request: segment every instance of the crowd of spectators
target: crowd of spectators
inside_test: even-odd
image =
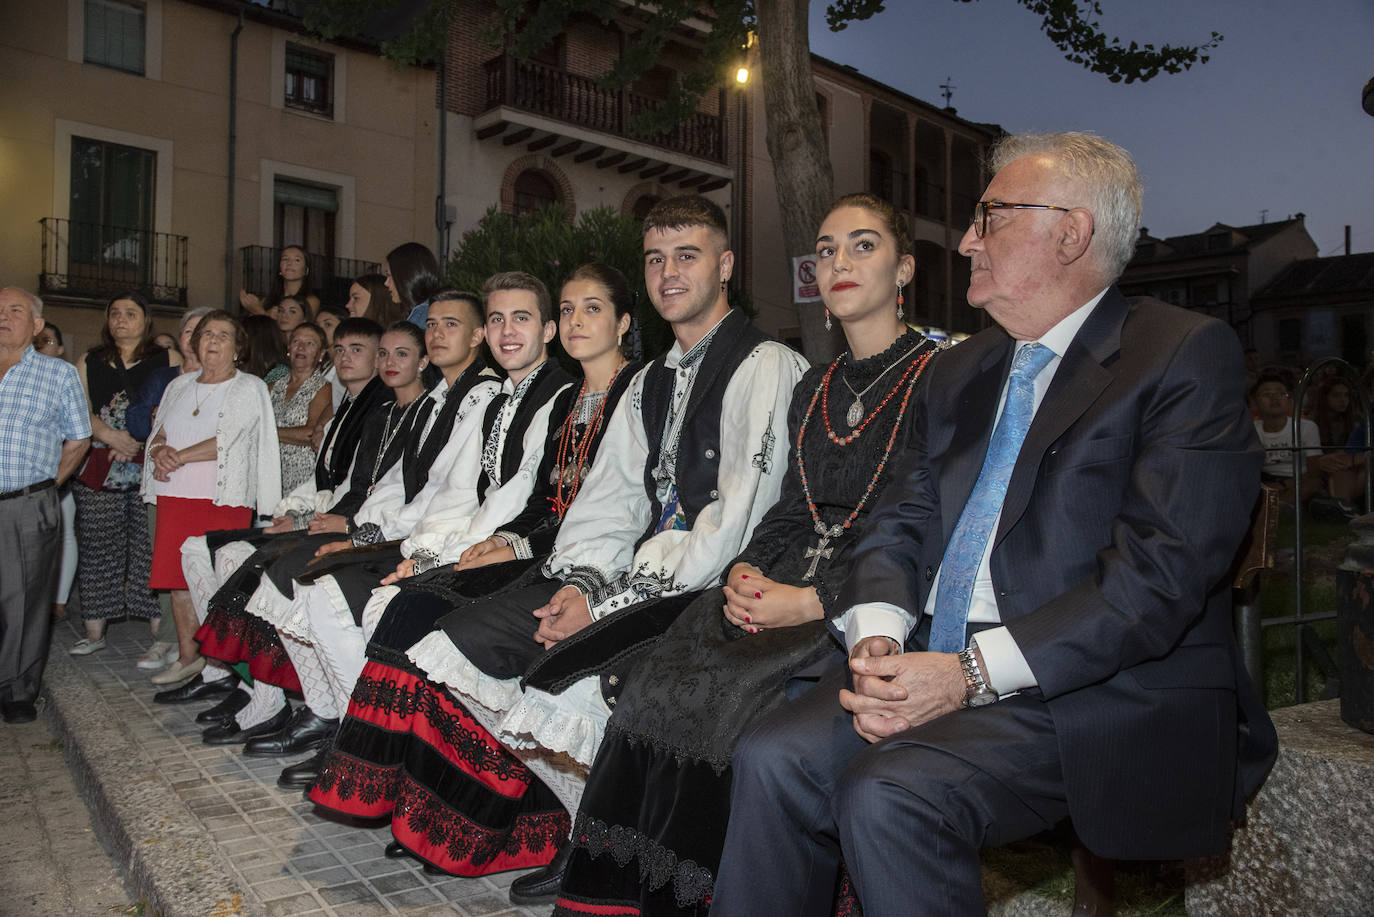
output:
[[[1347,520],[1364,512],[1368,421],[1366,410],[1374,404],[1374,362],[1357,378],[1354,369],[1337,362],[1319,362],[1309,376],[1300,368],[1262,364],[1257,350],[1246,350],[1248,404],[1265,451],[1264,480],[1280,487],[1283,505],[1304,507],[1316,518],[1334,521]],[[1302,404],[1297,404],[1298,387],[1304,379]],[[1294,457],[1300,446],[1302,459],[1295,466]]]

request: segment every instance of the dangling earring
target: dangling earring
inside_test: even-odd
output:
[[[721,292],[726,292],[726,281],[721,279],[720,284],[720,288]]]
[[[899,321],[904,321],[904,310],[903,281],[897,280],[897,309],[896,316]]]
[[[824,311],[825,315],[825,321],[824,326],[826,331],[832,330],[831,316],[827,307]]]

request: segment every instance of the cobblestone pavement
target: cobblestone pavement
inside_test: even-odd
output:
[[[0,724],[0,809],[8,825],[0,834],[0,915],[97,915],[126,913],[136,898],[126,889],[115,862],[97,835],[91,812],[83,800],[63,759],[63,743],[56,739],[44,717],[30,724]]]
[[[227,867],[229,881],[242,892],[241,899],[234,895],[226,913],[336,917],[360,915],[468,915],[478,917],[546,917],[552,908],[522,909],[511,906],[506,891],[518,872],[480,878],[430,877],[414,861],[385,859],[382,847],[391,840],[388,828],[362,829],[322,819],[300,793],[279,789],[274,782],[283,767],[301,758],[245,758],[239,746],[209,747],[200,744],[201,729],[192,718],[208,704],[153,705],[149,674],[134,665],[151,638],[141,621],[110,626],[105,650],[86,657],[65,656],[77,633],[67,625],[55,628],[53,668],[71,667],[109,706],[110,713],[135,746],[146,753],[159,780],[189,811],[189,836],[213,847]],[[49,681],[51,691],[63,690],[60,678]]]

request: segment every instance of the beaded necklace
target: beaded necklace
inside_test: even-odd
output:
[[[556,493],[549,500],[556,515],[561,519],[575,498],[584,474],[584,467],[593,441],[602,421],[606,403],[619,372],[626,364],[622,363],[613,374],[594,413],[586,425],[583,435],[579,438],[576,434],[576,427],[580,412],[579,407],[587,393],[587,384],[584,378],[574,404],[574,408],[565,421],[562,431],[554,474],[556,478]],[[569,456],[575,461],[570,468],[568,462]],[[569,488],[565,498],[564,492],[565,482]]]
[[[852,526],[875,490],[878,481],[892,453],[913,389],[935,349],[931,347],[910,363],[892,391],[887,395],[862,424],[847,437],[837,437],[830,428],[827,396],[831,379],[839,363],[839,358],[830,364],[810,402],[798,430],[796,441],[797,463],[804,496],[819,540],[815,547],[806,548],[804,557],[812,560],[803,578],[807,582],[813,578],[822,559],[830,559],[834,550],[829,544]],[[818,401],[823,405],[821,412],[829,438],[837,445],[844,446],[855,440],[905,384],[905,388],[896,419],[882,456],[856,507],[843,522],[828,527],[822,522],[818,508],[811,494],[802,445],[807,427]]]
[[[817,397],[822,401],[822,415],[828,436],[835,445],[844,446],[858,439],[866,428],[881,412],[915,370],[917,378],[934,351],[928,349],[921,357],[911,363],[892,389],[879,403],[862,423],[852,429],[847,437],[838,437],[834,432],[831,424],[828,400],[829,382],[839,362],[839,357],[830,365],[812,402],[813,407]]]
[[[424,398],[423,393],[403,408],[394,428],[391,425],[393,414],[397,406],[394,400],[390,406],[384,425],[384,433],[380,447],[374,460],[370,483],[367,490],[367,496],[371,496],[377,484],[382,463],[393,441],[406,426],[407,417],[411,415],[412,411]]]
[[[846,414],[846,421],[851,429],[857,427],[864,416],[864,408],[862,399],[885,375],[918,349],[924,341],[922,341],[884,370],[859,392],[855,392],[848,380],[841,376],[841,380],[855,398]]]

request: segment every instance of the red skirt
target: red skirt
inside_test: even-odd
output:
[[[184,590],[188,588],[181,565],[181,547],[185,540],[214,530],[249,528],[254,518],[250,507],[220,506],[207,499],[197,499],[162,496],[158,501],[149,589]]]

